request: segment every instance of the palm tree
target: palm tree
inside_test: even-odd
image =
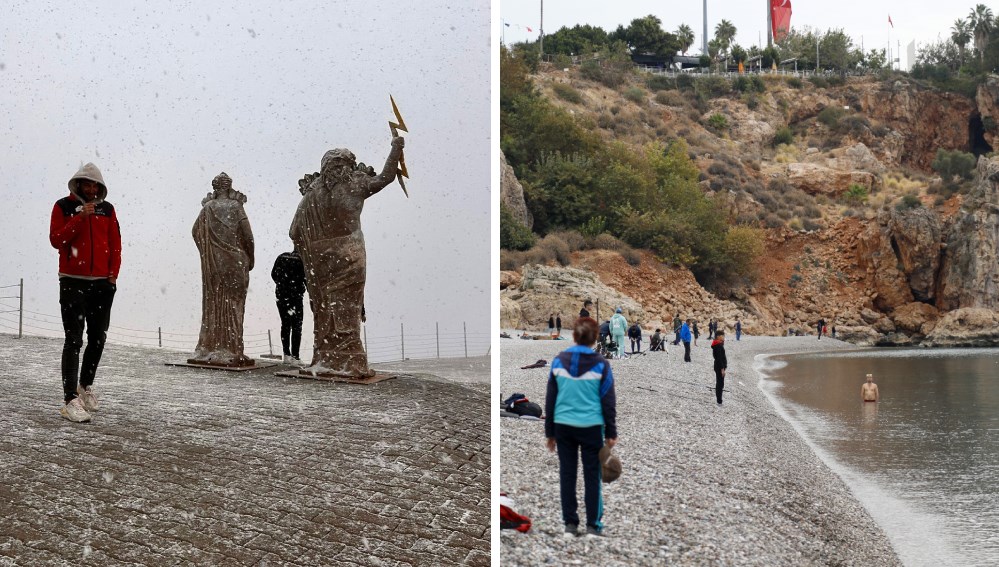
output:
[[[954,44],[959,48],[960,54],[961,64],[964,65],[965,51],[967,45],[972,39],[972,28],[970,20],[958,19],[953,24],[951,38]]]
[[[685,24],[681,24],[678,28],[676,34],[681,43],[681,52],[685,55],[688,49],[690,48],[694,41],[695,37],[694,33],[691,27]]]
[[[727,50],[736,34],[736,27],[729,21],[724,19],[719,23],[717,25],[715,31],[715,36],[721,45],[723,50]]]
[[[983,4],[977,4],[969,16],[969,23],[973,33],[975,48],[979,51],[980,61],[984,61],[984,52],[988,45],[989,40],[989,36],[995,27],[994,16],[992,10]]]

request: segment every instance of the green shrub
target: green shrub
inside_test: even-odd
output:
[[[922,207],[922,203],[919,198],[912,194],[904,195],[896,206],[896,211],[905,211],[911,209]]]
[[[501,225],[500,230],[501,243],[501,248],[512,250],[525,250],[531,248],[535,242],[535,237],[531,230],[513,218],[512,214],[505,206],[501,204]]]
[[[762,78],[758,75],[754,74],[750,78],[752,89],[753,92],[762,93],[766,92],[766,84]]]
[[[843,115],[845,111],[841,108],[836,106],[828,106],[818,113],[817,120],[833,130],[838,124],[840,119]]]
[[[752,87],[748,77],[741,75],[732,80],[732,89],[741,93],[749,92]]]
[[[689,74],[681,74],[676,77],[676,84],[678,89],[685,90],[693,89],[695,84],[695,80],[693,76]]]
[[[673,105],[675,99],[672,95],[675,93],[665,92],[657,92],[654,98],[657,103],[663,105],[669,106]]]
[[[964,179],[971,179],[976,163],[976,157],[972,154],[958,150],[950,151],[939,148],[931,166],[947,183],[958,176]]]
[[[774,137],[773,144],[775,147],[781,144],[793,144],[794,140],[793,133],[789,126],[785,126],[778,129],[778,130]]]
[[[788,282],[788,286],[792,288],[796,287],[798,283],[802,281],[802,277],[800,275],[796,274],[792,274]]]
[[[827,88],[829,85],[828,81],[822,77],[814,76],[809,78],[809,80],[812,84],[818,88]]]
[[[607,218],[601,215],[597,215],[588,219],[580,228],[580,232],[584,237],[593,238],[601,234],[605,233],[607,226]]]
[[[749,110],[755,110],[759,107],[760,103],[759,97],[755,94],[747,94],[744,98],[744,102]]]
[[[796,89],[803,89],[803,83],[800,78],[794,77],[790,77],[786,79],[786,84],[790,87]]]
[[[627,89],[624,93],[624,97],[629,100],[638,104],[644,103],[646,99],[645,91],[639,87],[634,86]]]
[[[724,115],[719,113],[715,113],[710,116],[707,121],[707,126],[714,130],[719,131],[727,130],[729,126],[728,118]]]
[[[867,188],[859,184],[852,184],[844,194],[843,198],[848,204],[857,205],[861,205],[868,201],[868,192]]]
[[[564,83],[555,83],[552,87],[555,95],[561,99],[572,103],[579,104],[583,102],[582,95],[576,89],[569,85]]]
[[[540,251],[545,259],[549,261],[553,259],[563,266],[568,266],[571,262],[571,251],[568,244],[557,234],[553,233],[546,236],[539,241],[531,251]]]
[[[646,87],[652,91],[657,91],[672,90],[677,88],[677,83],[674,79],[664,75],[651,75],[646,81]]]
[[[613,64],[602,65],[600,61],[591,60],[582,64],[580,68],[580,73],[584,78],[598,82],[610,88],[616,88],[625,82],[626,70],[617,65]]]
[[[699,77],[694,84],[695,92],[703,95],[708,99],[721,97],[729,94],[733,91],[731,81],[725,77],[715,76]]]

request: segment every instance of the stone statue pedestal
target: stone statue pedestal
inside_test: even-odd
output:
[[[332,382],[339,382],[353,384],[369,385],[399,377],[409,377],[409,374],[399,373],[376,372],[374,375],[367,377],[354,377],[343,375],[339,375],[328,373],[316,373],[312,372],[307,369],[283,371],[273,374],[276,376]]]
[[[164,364],[168,366],[195,368],[210,370],[215,370],[233,372],[243,372],[263,369],[279,365],[277,362],[256,361],[252,359],[249,360],[249,364],[239,365],[234,365],[213,364],[204,362],[197,359],[188,359],[188,362],[168,362]]]

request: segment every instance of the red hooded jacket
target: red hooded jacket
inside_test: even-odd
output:
[[[70,195],[56,202],[52,211],[50,227],[50,244],[59,251],[59,275],[93,278],[117,278],[121,261],[121,244],[120,229],[113,205],[104,200],[107,190],[99,171],[93,164],[88,163],[69,181]],[[100,191],[96,200],[94,213],[86,217],[80,216],[84,202],[76,192],[76,182],[81,179],[89,179],[100,183]]]

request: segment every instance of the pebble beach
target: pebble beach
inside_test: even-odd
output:
[[[623,463],[623,474],[616,482],[603,485],[605,538],[564,536],[559,500],[557,456],[545,450],[543,422],[523,419],[501,418],[501,488],[515,503],[515,511],[531,518],[533,525],[529,533],[502,531],[500,558],[503,566],[554,565],[902,565],[886,536],[841,479],[819,459],[757,386],[761,378],[754,368],[757,356],[847,348],[853,345],[830,339],[816,342],[815,337],[744,337],[738,342],[727,336],[728,367],[724,405],[716,405],[710,341],[701,339],[692,350],[692,363],[683,363],[683,346],[666,345],[668,350],[612,361],[616,389],[619,438],[615,451]],[[519,392],[543,405],[549,368],[520,369],[540,359],[550,361],[573,341],[520,340],[516,331],[508,331],[514,338],[501,341],[501,397]],[[581,476],[578,484],[581,520],[584,516]]]

